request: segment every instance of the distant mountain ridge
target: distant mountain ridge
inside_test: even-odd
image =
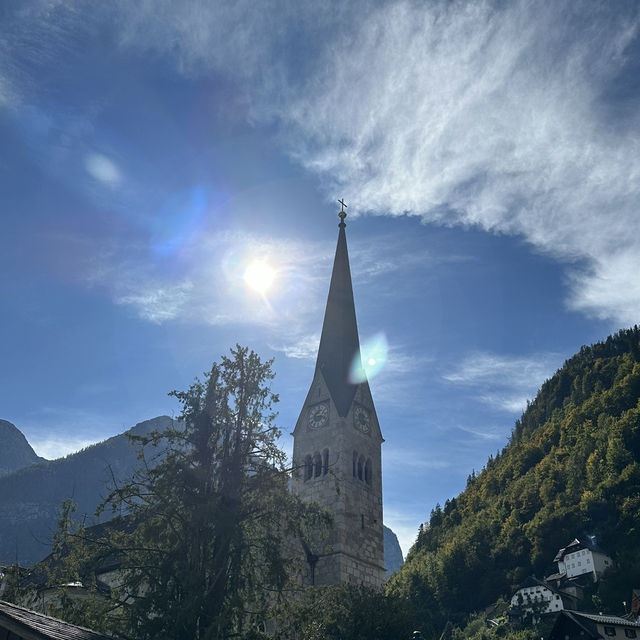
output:
[[[76,453],[51,461],[36,457],[35,461],[16,470],[0,477],[0,565],[18,562],[23,565],[29,565],[43,558],[49,552],[52,534],[56,528],[62,503],[71,497],[77,506],[77,516],[88,524],[95,523],[94,511],[113,484],[113,479],[121,480],[130,475],[137,463],[137,449],[130,444],[127,433],[142,434],[168,426],[172,419],[166,415],[136,424],[129,431],[88,447]],[[11,425],[22,437],[26,444],[24,437],[15,426]]]
[[[129,441],[127,434],[141,435],[166,428],[173,420],[167,416],[160,416],[140,423],[125,432],[60,459],[49,461],[37,456],[22,433],[11,423],[0,421],[0,431],[4,423],[10,426],[5,429],[11,436],[9,441],[18,443],[14,450],[17,459],[22,461],[5,475],[0,475],[0,565],[17,563],[27,566],[39,561],[49,553],[53,533],[56,529],[62,503],[71,498],[77,505],[76,517],[87,525],[96,524],[95,511],[106,495],[114,480],[120,481],[130,476],[138,464],[137,450]],[[403,562],[402,553],[395,533],[385,525],[384,530],[385,563],[388,575],[398,570]],[[107,513],[103,520],[109,519]]]
[[[38,456],[20,430],[11,423],[5,420],[0,420],[0,476],[4,475],[25,467],[44,461],[44,458]]]

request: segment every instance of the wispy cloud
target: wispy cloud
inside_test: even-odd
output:
[[[640,317],[640,235],[636,233],[640,195],[640,112],[637,86],[631,82],[630,47],[637,49],[640,14],[637,3],[513,2],[467,1],[416,3],[399,0],[377,3],[286,3],[265,1],[258,8],[248,0],[225,4],[196,1],[180,3],[167,1],[152,3],[118,2],[88,15],[73,3],[35,2],[9,22],[12,46],[0,51],[5,70],[0,85],[0,101],[21,93],[29,77],[24,62],[47,58],[54,44],[88,36],[97,23],[108,26],[120,48],[139,55],[158,56],[187,76],[217,73],[233,81],[239,116],[260,123],[279,124],[279,139],[300,163],[323,178],[327,193],[350,192],[353,212],[416,216],[445,225],[473,225],[491,232],[520,235],[537,249],[567,263],[571,289],[567,305],[576,310],[627,325]],[[117,175],[102,167],[103,178]],[[373,269],[391,267],[379,261]]]
[[[312,360],[316,357],[320,340],[320,333],[314,333],[309,335],[302,335],[299,339],[290,341],[287,343],[280,343],[269,345],[275,350],[283,352],[286,356],[291,358]]]
[[[281,117],[287,120],[299,162],[325,177],[328,189],[348,191],[361,210],[393,215],[411,214],[444,224],[474,225],[492,232],[521,235],[538,249],[565,261],[587,261],[571,268],[573,286],[570,303],[573,308],[627,324],[640,316],[640,293],[634,275],[640,267],[640,236],[631,232],[638,226],[640,152],[638,95],[626,95],[624,104],[608,102],[612,86],[627,73],[625,49],[636,40],[640,23],[637,5],[595,6],[565,2],[538,4],[521,1],[506,4],[487,2],[388,3],[367,15],[346,39],[333,41],[318,65],[318,72]]]
[[[429,355],[419,355],[408,353],[404,345],[390,344],[388,350],[386,362],[377,375],[369,381],[374,396],[380,405],[406,407],[411,405],[416,396],[421,394],[426,377],[425,372],[432,359]]]
[[[640,268],[640,236],[630,232],[638,226],[640,183],[639,95],[631,90],[615,104],[611,90],[629,74],[627,50],[638,37],[640,18],[637,4],[587,5],[566,1],[539,5],[522,0],[506,4],[494,2],[435,2],[424,5],[401,0],[382,3],[373,9],[354,3],[334,16],[310,4],[295,10],[281,5],[254,12],[243,2],[216,12],[200,3],[177,9],[171,4],[151,16],[146,8],[128,9],[128,22],[121,41],[125,46],[171,50],[184,70],[212,67],[244,79],[253,119],[280,121],[283,142],[301,164],[324,177],[327,193],[350,192],[354,211],[417,216],[446,225],[474,225],[491,232],[520,235],[538,249],[569,264],[571,291],[567,303],[574,309],[626,325],[640,317],[640,292],[635,275]],[[295,61],[306,71],[301,75],[277,51],[295,33],[306,37],[305,55]],[[232,43],[216,38],[216,28],[232,34]]]
[[[557,368],[560,363],[560,355],[552,353],[535,354],[529,357],[517,357],[481,352],[477,352],[466,357],[457,368],[443,375],[443,380],[468,388],[478,400],[498,409],[513,413],[521,412],[525,407],[527,400],[533,398],[541,385]]]
[[[299,358],[308,357],[317,350],[318,317],[322,314],[323,297],[326,287],[326,273],[317,269],[327,261],[326,247],[279,238],[253,235],[239,232],[217,232],[203,230],[178,251],[174,261],[180,268],[167,270],[164,260],[155,258],[150,247],[119,247],[112,250],[89,251],[85,246],[86,266],[78,271],[88,286],[104,288],[110,297],[118,304],[130,307],[139,317],[160,324],[168,322],[210,325],[255,325],[268,328],[274,347],[290,357]],[[271,289],[262,295],[247,287],[243,279],[247,266],[254,260],[268,262],[275,271],[275,280]]]
[[[504,436],[502,428],[498,429],[484,428],[472,428],[458,425],[457,429],[471,436],[476,440],[487,441],[495,441],[502,440]],[[521,410],[523,405],[519,404],[513,411]]]
[[[430,457],[420,450],[395,447],[388,445],[384,449],[384,453],[383,462],[385,466],[390,466],[394,468],[402,468],[405,473],[421,475],[426,470],[439,470],[449,468],[453,466],[453,461],[448,459],[435,459]]]

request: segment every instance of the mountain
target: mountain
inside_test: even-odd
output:
[[[166,427],[172,420],[166,416],[161,416],[138,424],[129,431],[57,460],[46,461],[36,457],[36,462],[0,477],[0,565],[18,562],[23,565],[29,565],[43,558],[49,552],[52,534],[56,529],[62,503],[70,497],[77,505],[77,516],[88,524],[93,524],[95,509],[105,496],[113,482],[129,476],[137,463],[137,450],[130,443],[126,433],[142,434]],[[19,433],[28,449],[32,451],[21,433],[11,425]]]
[[[4,420],[0,420],[0,441],[2,444],[0,451],[0,476],[37,463],[45,460],[38,456],[29,444],[23,434],[11,423]]]
[[[8,425],[7,432],[12,436],[6,440],[11,445],[15,440],[21,446],[13,449],[16,459],[29,461],[13,467],[17,470],[0,477],[0,565],[16,563],[27,566],[40,560],[49,553],[53,533],[56,529],[62,503],[70,497],[77,505],[76,517],[89,525],[96,523],[94,512],[115,482],[129,477],[138,464],[137,451],[127,438],[128,433],[140,435],[165,428],[172,420],[167,416],[161,416],[138,424],[126,432],[57,460],[47,461],[36,456],[21,432],[12,424],[0,420],[0,435],[4,425]],[[384,526],[384,553],[388,573],[397,571],[402,563],[402,553],[395,533]],[[20,451],[31,452],[32,456],[17,457]],[[3,448],[0,465],[5,458]]]
[[[557,551],[575,538],[595,534],[601,547],[612,555],[619,569],[612,571],[591,604],[616,613],[640,578],[640,552],[637,545],[640,532],[640,327],[631,328],[608,338],[603,342],[580,349],[542,388],[515,425],[508,446],[490,458],[481,473],[470,475],[464,492],[432,510],[401,570],[391,580],[390,591],[411,600],[416,613],[416,623],[426,635],[439,635],[448,621],[463,625],[471,612],[485,609],[501,597],[510,597],[518,585],[530,575],[546,576],[556,571],[553,560]]]
[[[383,524],[384,544],[384,565],[386,569],[386,574],[387,578],[392,574],[398,571],[404,562],[401,548],[396,535],[391,529],[384,525]]]

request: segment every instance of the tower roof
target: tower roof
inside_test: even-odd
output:
[[[358,386],[349,381],[349,375],[354,358],[360,358],[359,341],[346,239],[344,218],[346,215],[343,209],[340,215],[341,219],[330,286],[324,318],[316,366],[322,373],[334,403],[340,416],[346,416],[353,401]]]

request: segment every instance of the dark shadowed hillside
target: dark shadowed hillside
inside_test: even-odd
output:
[[[31,465],[44,460],[36,454],[27,441],[24,435],[11,423],[4,420],[0,420],[0,476]]]
[[[111,476],[121,479],[131,474],[137,462],[137,452],[124,433],[60,459],[51,461],[42,461],[4,476],[0,477],[0,564],[18,563],[27,565],[39,560],[49,553],[52,533],[56,528],[62,502],[71,497],[78,506],[76,515],[90,524],[94,522],[94,512],[112,484]],[[131,432],[140,434],[165,427],[171,420],[167,415],[140,423],[132,428]]]
[[[553,559],[557,550],[578,535],[593,534],[624,570],[614,575],[600,592],[601,604],[617,608],[640,579],[637,542],[640,534],[640,328],[636,327],[608,338],[605,342],[582,348],[543,387],[515,426],[509,444],[486,464],[481,473],[469,477],[466,490],[441,506],[437,504],[399,574],[392,579],[391,590],[410,599],[424,632],[438,636],[449,620],[462,624],[470,612],[482,610],[502,596],[510,596],[515,587],[532,573],[541,577],[554,571]]]

